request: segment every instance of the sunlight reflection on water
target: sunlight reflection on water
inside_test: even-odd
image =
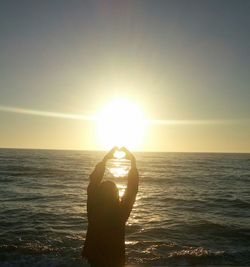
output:
[[[116,182],[118,181],[115,181],[119,190],[119,195],[121,198],[124,194],[127,182],[128,181],[124,179],[122,179],[127,177],[130,167],[130,162],[126,160],[122,159],[113,159],[108,162],[106,168],[107,166],[108,173],[107,171],[106,178],[109,179],[119,179],[119,183]]]
[[[128,172],[130,167],[127,160],[119,159],[113,159],[115,160],[110,160],[107,165],[108,172],[115,178],[119,178],[127,176]]]
[[[124,169],[121,167],[112,167],[114,168],[109,168],[109,172],[115,177],[117,178],[126,176],[128,171]]]
[[[126,226],[126,250],[129,263],[139,263],[151,266],[219,266],[250,266],[249,249],[249,186],[250,158],[249,154],[146,153],[138,154],[138,168],[140,176],[140,182],[139,189],[134,206]],[[36,267],[47,266],[67,266],[76,267],[85,266],[80,256],[86,234],[87,224],[87,188],[89,181],[89,175],[98,159],[102,156],[100,152],[66,151],[55,151],[0,149],[0,201],[1,205],[0,220],[0,266],[32,266]],[[104,179],[113,180],[119,189],[121,195],[127,185],[127,173],[130,168],[130,161],[120,160],[108,160]]]
[[[126,187],[126,186],[121,184],[117,184],[117,186],[119,190],[119,197],[122,197],[124,194]]]

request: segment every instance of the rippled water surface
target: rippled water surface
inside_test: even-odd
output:
[[[141,263],[150,265],[173,266],[171,265],[188,266],[198,264],[205,265],[241,265],[250,266],[250,154],[202,154],[180,153],[136,153],[140,175],[140,187],[136,202],[127,225],[126,244],[128,263]],[[32,150],[16,150],[0,149],[0,266],[87,266],[80,256],[85,236],[87,226],[86,207],[86,190],[89,174],[95,165],[104,155],[100,152]],[[126,179],[119,176],[127,172],[126,163],[110,162],[105,178],[111,178],[111,172],[117,176],[113,178],[120,188],[121,194],[126,184]]]

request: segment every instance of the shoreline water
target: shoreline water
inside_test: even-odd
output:
[[[250,154],[170,153],[145,153],[141,152],[136,154],[141,178],[138,196],[126,228],[126,250],[128,263],[149,266],[203,266],[250,266],[250,225],[249,221],[250,215],[249,207],[250,203]],[[49,266],[53,267],[66,266],[75,267],[88,266],[79,258],[85,237],[87,224],[86,211],[86,190],[89,173],[102,156],[102,152],[43,150],[0,150],[0,266],[8,267],[23,266]],[[127,179],[120,178],[112,178],[122,188]],[[111,179],[109,171],[106,178]]]

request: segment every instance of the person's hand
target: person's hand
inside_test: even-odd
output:
[[[122,146],[121,151],[123,151],[125,154],[125,158],[131,161],[131,165],[134,165],[136,161],[135,157],[134,156],[127,148],[123,147]]]
[[[118,148],[116,146],[112,148],[104,157],[102,161],[102,162],[106,163],[107,160],[114,158],[114,153],[117,149],[118,151]]]

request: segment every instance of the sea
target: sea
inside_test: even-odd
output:
[[[196,153],[139,153],[135,153],[140,177],[139,192],[132,212],[126,226],[126,255],[128,264],[139,264],[151,266],[211,266],[215,265],[250,266],[250,154]],[[95,166],[104,156],[104,152],[84,151],[6,149],[5,149],[0,149],[0,267],[18,266],[51,267],[72,267],[89,266],[80,256],[87,230],[86,193],[89,175]],[[129,169],[129,162],[121,159],[115,159],[108,162],[104,178],[115,181],[122,195],[127,183],[126,175]]]

